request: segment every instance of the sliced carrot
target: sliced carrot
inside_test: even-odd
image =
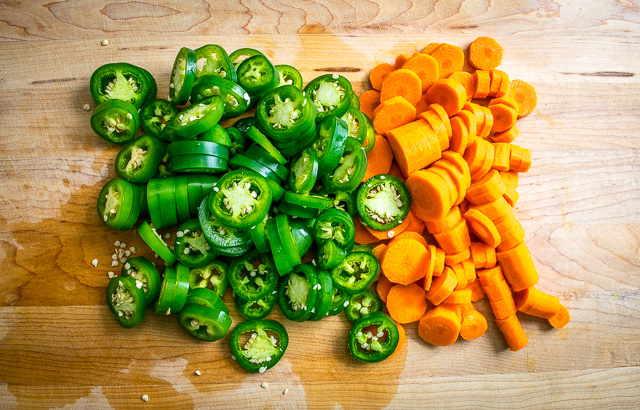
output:
[[[465,61],[464,52],[460,47],[444,43],[428,53],[437,60],[439,64],[439,68],[440,78],[447,78],[451,73],[462,70]]]
[[[415,216],[410,210],[406,218],[408,221],[408,225],[404,233],[410,232],[414,232],[420,234],[421,236],[425,229],[425,222]]]
[[[391,242],[395,242],[404,239],[412,239],[417,241],[421,243],[426,247],[430,246],[429,245],[423,236],[419,233],[414,232],[405,230],[405,231],[394,237],[391,241]]]
[[[530,169],[531,163],[531,154],[528,149],[522,148],[516,145],[510,144],[511,153],[509,166],[510,170],[517,172],[526,172]]]
[[[510,144],[502,143],[494,143],[494,160],[492,166],[493,169],[499,171],[508,171],[510,167],[510,161],[511,153]]]
[[[503,104],[508,106],[512,108],[517,111],[518,110],[518,106],[517,102],[513,99],[509,97],[505,96],[506,97],[498,97],[491,99],[487,105],[489,106],[499,104]]]
[[[447,132],[447,137],[451,138],[452,133],[449,116],[448,115],[446,111],[441,105],[437,104],[430,104],[428,108],[430,112],[431,111],[438,115],[444,125]]]
[[[497,70],[490,70],[490,79],[491,81],[490,86],[489,97],[493,97],[499,92],[501,83],[502,81],[502,73],[504,72]]]
[[[390,355],[392,356],[399,352],[402,348],[406,342],[406,333],[402,325],[396,322],[396,325],[398,330],[399,338],[397,346],[393,353]]]
[[[468,131],[469,136],[477,136],[477,126],[475,114],[468,111],[462,110],[456,115],[462,119]]]
[[[448,266],[452,266],[461,263],[465,260],[469,259],[471,255],[470,254],[470,250],[468,247],[467,249],[459,253],[453,254],[445,254],[445,265]]]
[[[485,98],[489,95],[491,83],[490,72],[485,70],[478,70],[474,73],[474,77],[476,84],[476,89],[473,98]]]
[[[424,93],[418,102],[415,107],[416,109],[416,115],[418,115],[426,111],[427,111],[428,108],[430,104],[429,104],[426,93]]]
[[[471,208],[464,216],[465,219],[470,230],[484,243],[488,246],[494,248],[500,244],[501,238],[499,231],[491,220],[479,211]]]
[[[390,170],[393,159],[393,152],[389,143],[385,137],[381,135],[375,135],[375,144],[372,150],[366,154],[367,156],[367,168],[364,176],[362,180],[363,182],[376,175],[383,174],[387,174]]]
[[[507,215],[514,212],[513,211],[503,197],[501,197],[496,200],[492,202],[483,205],[471,206],[470,209],[477,209],[494,222]]]
[[[434,236],[440,247],[442,249],[447,253],[458,253],[463,251],[470,246],[470,239],[467,225],[465,221],[462,220],[449,230],[434,235]]]
[[[396,58],[394,62],[394,68],[399,70],[410,57],[409,55],[405,54],[399,54]]]
[[[440,248],[434,246],[436,258],[435,262],[434,271],[434,276],[441,276],[444,270],[445,266],[445,259],[446,255],[444,251]]]
[[[429,259],[427,271],[423,283],[423,288],[425,291],[429,291],[431,287],[434,275],[434,271],[436,267],[437,252],[435,246],[427,245],[427,248],[429,252]]]
[[[504,319],[516,313],[517,310],[507,282],[503,280],[492,286],[483,286],[486,295],[490,302],[494,316],[498,319]]]
[[[512,210],[495,222],[495,226],[501,236],[500,244],[496,247],[498,251],[503,251],[508,250],[516,246],[525,239],[525,233],[524,229]]]
[[[380,103],[380,92],[376,90],[369,90],[362,93],[359,98],[360,102],[360,111],[366,114],[370,118],[374,118],[374,112]]]
[[[408,220],[405,219],[397,226],[389,230],[383,231],[379,231],[369,227],[364,224],[362,224],[369,232],[372,235],[378,239],[376,240],[384,240],[391,239],[400,234],[406,229],[409,224]]]
[[[496,132],[500,132],[505,131],[510,128],[514,126],[517,119],[517,112],[512,108],[504,104],[495,104],[488,107],[491,111],[493,116],[493,122],[492,131]]]
[[[459,81],[445,78],[437,81],[431,86],[427,92],[427,99],[432,104],[436,103],[442,106],[450,117],[458,113],[463,107],[467,100],[466,89]]]
[[[467,97],[467,101],[471,99],[475,93],[476,89],[475,77],[471,73],[460,71],[458,71],[451,74],[448,78],[458,81],[465,87]]]
[[[494,285],[500,282],[505,280],[502,270],[500,266],[497,266],[492,268],[486,269],[481,269],[477,271],[477,275],[480,282],[484,288],[488,286]]]
[[[471,66],[478,70],[490,70],[500,66],[504,51],[497,41],[489,37],[478,37],[469,45],[468,54],[468,61]]]
[[[421,53],[416,53],[405,62],[402,67],[404,69],[408,69],[416,73],[422,82],[422,93],[425,93],[430,86],[437,80],[439,79],[439,64],[437,60],[429,54]]]
[[[561,308],[559,312],[553,317],[549,319],[548,320],[549,324],[554,327],[557,328],[561,328],[565,326],[570,320],[570,316],[569,312],[567,308],[563,306],[561,306]]]
[[[426,299],[430,301],[433,305],[438,305],[444,301],[454,290],[458,284],[456,275],[452,269],[445,266],[441,275],[433,280],[431,287],[426,294]]]
[[[379,296],[383,302],[387,302],[387,296],[391,288],[395,286],[395,284],[391,282],[387,279],[385,275],[380,275],[377,282],[376,286],[376,290]]]
[[[507,318],[499,320],[497,318],[496,322],[508,345],[511,351],[516,351],[522,349],[528,344],[528,340],[524,331],[516,315],[515,314]]]
[[[388,131],[411,122],[415,119],[415,107],[402,96],[397,96],[381,102],[375,110],[372,119],[376,133],[380,134],[384,134]]]
[[[476,271],[475,266],[472,259],[470,257],[468,258],[462,262],[463,267],[465,271],[466,278],[468,283],[470,283],[474,282],[477,276],[476,275]]]
[[[501,171],[503,172],[499,172],[504,182],[508,189],[513,188],[518,188],[519,184],[519,176],[517,172],[513,171]]]
[[[510,88],[510,82],[508,76],[504,71],[503,74],[502,79],[499,91],[495,94],[495,97],[500,98],[507,96],[508,93]]]
[[[379,242],[379,239],[372,235],[362,224],[359,217],[354,217],[355,235],[355,243],[360,244],[370,244],[374,243]]]
[[[465,152],[463,158],[467,161],[472,180],[476,180],[482,177],[490,170],[493,163],[494,155],[494,150],[492,144],[480,138],[475,137]]]
[[[473,114],[476,118],[476,133],[478,133],[484,128],[485,115],[480,105],[471,102],[467,102],[463,108],[464,111],[468,111]]]
[[[430,43],[420,52],[424,53],[429,54],[429,53],[442,45],[442,43]]]
[[[392,287],[387,296],[387,307],[389,311],[389,315],[397,322],[401,324],[405,324],[418,321],[425,313],[427,309],[427,302],[424,289],[412,283],[407,285],[397,285]]]
[[[420,320],[418,327],[418,332],[420,337],[427,342],[436,346],[445,346],[453,344],[457,340],[461,327],[461,323],[454,311],[445,307],[436,307],[428,312]]]
[[[440,145],[437,137],[426,121],[420,119],[388,131],[387,136],[396,161],[401,171],[404,175],[408,176],[416,171],[426,167],[441,157]]]
[[[561,305],[558,298],[540,291],[533,287],[515,293],[514,299],[515,305],[517,310],[530,315],[539,317],[549,319],[556,315],[561,309]]]
[[[429,171],[439,176],[446,184],[448,188],[450,196],[451,205],[453,206],[457,205],[462,200],[459,184],[456,182],[455,177],[442,167],[440,166],[435,166],[435,162],[434,165],[429,168]]]
[[[421,81],[417,74],[410,70],[406,69],[398,69],[389,73],[384,79],[382,83],[380,100],[383,102],[389,99],[399,96],[404,97],[408,102],[414,106],[418,103],[422,95],[422,88]]]
[[[479,281],[475,281],[468,284],[466,288],[466,289],[470,289],[472,293],[471,300],[472,302],[476,302],[484,298],[485,294],[485,293],[480,282]]]
[[[492,130],[494,119],[492,111],[487,107],[481,107],[480,108],[484,114],[484,120],[482,129],[478,130],[478,134],[477,136],[481,138],[485,138],[489,136]]]
[[[475,309],[472,308],[463,310],[460,332],[460,336],[465,340],[473,340],[483,335],[488,328],[488,324],[484,315]]]
[[[511,80],[509,87],[509,91],[507,95],[514,99],[518,105],[518,114],[517,112],[518,119],[524,117],[533,111],[537,104],[537,95],[533,86],[521,80]]]
[[[518,128],[514,124],[514,126],[506,130],[492,135],[491,138],[493,142],[509,143],[515,140],[519,134]]]
[[[398,178],[404,182],[406,178],[402,173],[396,162],[394,160],[391,165],[390,170],[389,168],[388,174],[394,176]]]
[[[515,188],[509,188],[503,195],[504,198],[511,207],[514,207],[517,202],[519,198],[519,194]]]
[[[507,186],[502,179],[501,174],[495,170],[489,170],[483,177],[472,182],[466,193],[466,198],[472,205],[480,205],[494,201],[501,197],[507,191]]]
[[[387,246],[386,244],[381,244],[379,245],[378,245],[372,250],[372,254],[377,258],[379,262],[381,261]]]
[[[373,88],[374,89],[380,91],[382,83],[386,75],[395,70],[394,66],[387,63],[382,63],[373,68],[369,76],[370,82]]]
[[[462,289],[458,290],[455,290],[442,302],[448,304],[458,304],[465,305],[471,303],[472,295],[472,291],[469,289]]]
[[[485,250],[486,245],[482,242],[478,242],[472,241],[470,245],[470,254],[476,268],[485,268],[487,263]]]
[[[468,143],[469,138],[469,134],[468,129],[461,117],[457,115],[451,118],[452,137],[451,137],[449,149],[461,155],[463,155]]]
[[[429,253],[426,247],[421,243],[412,239],[402,239],[388,245],[382,260],[381,267],[385,275],[391,282],[406,285],[425,277],[429,261]]]
[[[467,286],[468,282],[465,269],[462,263],[460,263],[449,267],[454,271],[455,275],[458,283],[457,284],[455,290],[457,291],[463,289]]]
[[[539,278],[531,257],[531,255],[525,243],[521,242],[520,244],[509,250],[497,252],[496,256],[499,264],[502,269],[505,278],[515,292],[532,287],[538,282]]]
[[[417,217],[426,222],[436,221],[443,218],[450,209],[452,205],[449,190],[451,189],[443,179],[433,172],[426,170],[413,172],[406,180],[406,184],[412,198],[411,209]]]
[[[442,170],[447,173],[450,178],[450,183],[452,183],[455,188],[455,198],[452,198],[454,205],[458,205],[465,197],[467,185],[464,174],[458,168],[455,164],[443,158],[443,159],[436,161],[430,169],[434,172],[439,172]],[[445,151],[448,153],[452,153],[452,151]],[[454,153],[456,155],[460,154]]]
[[[491,268],[496,266],[497,262],[496,252],[495,248],[489,247],[485,247],[486,264],[485,267],[487,268]]]
[[[461,155],[450,150],[442,152],[442,159],[447,161],[453,165],[456,169],[458,171],[458,175],[462,175],[462,182],[465,189],[468,189],[471,183],[471,178],[469,168],[467,163]]]

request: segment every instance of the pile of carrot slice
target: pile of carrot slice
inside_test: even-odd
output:
[[[493,38],[479,37],[468,47],[467,60],[474,72],[465,71],[465,54],[462,48],[449,44],[431,43],[420,53],[398,56],[393,64],[379,64],[370,73],[371,89],[360,96],[360,109],[371,117],[377,134],[375,146],[368,154],[369,165],[364,180],[376,174],[392,174],[404,180],[412,196],[412,210],[401,225],[388,232],[370,230],[357,223],[356,243],[379,244],[372,251],[381,262],[382,272],[376,286],[387,312],[399,325],[418,322],[418,333],[426,342],[439,346],[452,345],[460,336],[467,341],[482,336],[488,327],[486,318],[472,305],[487,296],[497,324],[511,350],[518,350],[527,345],[528,341],[516,311],[546,319],[552,327],[561,328],[570,320],[569,313],[556,297],[535,288],[539,278],[530,253],[524,241],[525,233],[513,210],[518,200],[518,174],[529,170],[531,163],[530,151],[512,143],[519,135],[516,121],[532,112],[537,102],[535,88],[521,80],[510,80],[506,73],[496,69],[501,64],[503,49]]]

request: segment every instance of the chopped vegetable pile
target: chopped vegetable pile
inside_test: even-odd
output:
[[[148,306],[160,315],[175,315],[185,331],[201,341],[212,342],[228,335],[232,322],[222,297],[230,284],[237,311],[246,319],[232,330],[229,342],[235,359],[248,371],[263,372],[275,365],[285,353],[289,337],[282,323],[266,319],[277,303],[286,318],[293,321],[319,320],[344,311],[353,324],[347,344],[354,359],[378,363],[401,349],[406,337],[402,324],[419,321],[419,335],[430,344],[445,345],[482,336],[488,323],[472,304],[487,295],[499,326],[512,351],[528,343],[515,310],[546,318],[554,328],[568,323],[569,313],[556,298],[534,288],[538,277],[513,208],[517,200],[518,172],[526,172],[531,164],[530,152],[511,143],[519,134],[514,122],[532,111],[536,103],[534,88],[497,70],[503,50],[492,38],[477,38],[469,48],[469,61],[476,73],[463,72],[464,52],[457,46],[430,43],[421,54],[398,56],[394,66],[382,63],[370,72],[372,89],[357,98],[348,79],[335,74],[320,75],[303,87],[302,75],[291,65],[275,65],[258,50],[243,48],[228,55],[222,47],[208,44],[195,50],[183,48],[177,53],[170,79],[168,100],[156,98],[157,84],[148,71],[127,63],[109,63],[95,70],[90,80],[91,93],[98,105],[91,118],[92,129],[103,139],[123,146],[114,163],[119,177],[104,184],[96,205],[99,217],[108,228],[127,230],[139,224],[136,232],[165,263],[161,276],[154,263],[141,256],[126,259],[121,274],[108,282],[106,302],[118,323],[127,328],[138,326]],[[157,229],[177,227],[174,244],[167,244]]]

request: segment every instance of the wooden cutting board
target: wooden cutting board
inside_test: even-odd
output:
[[[0,377],[0,407],[130,407],[134,406],[248,408],[511,407],[636,407],[640,394],[640,82],[640,23],[638,2],[496,1],[448,1],[258,2],[148,1],[112,2],[70,0],[54,2],[4,2],[0,10]],[[297,66],[306,81],[330,71],[349,77],[358,93],[368,88],[368,71],[378,63],[392,62],[397,54],[419,52],[428,42],[446,42],[464,47],[483,34],[497,39],[506,50],[501,69],[536,86],[538,109],[517,123],[521,133],[516,143],[532,151],[532,170],[521,177],[516,213],[527,232],[526,239],[540,276],[540,289],[558,296],[571,312],[572,323],[558,331],[539,319],[521,316],[530,344],[518,353],[509,352],[485,300],[475,304],[489,319],[489,329],[482,338],[438,349],[418,338],[415,324],[407,326],[408,342],[398,355],[380,364],[365,365],[350,358],[346,346],[349,323],[343,315],[315,323],[290,323],[275,311],[271,317],[286,324],[291,342],[283,361],[264,374],[247,374],[231,358],[227,339],[211,344],[198,343],[183,332],[174,317],[147,316],[140,327],[125,331],[111,318],[103,300],[109,271],[119,271],[110,265],[115,240],[136,248],[138,255],[154,256],[134,233],[105,229],[95,212],[96,197],[102,185],[115,175],[113,164],[118,148],[99,139],[91,130],[85,104],[95,107],[88,90],[88,79],[98,65],[124,60],[147,68],[158,80],[160,97],[167,95],[170,69],[178,47],[218,43],[230,51],[240,47],[257,47],[276,63]]]

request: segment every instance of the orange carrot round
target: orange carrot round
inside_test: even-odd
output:
[[[429,290],[426,294],[426,299],[430,301],[433,305],[438,305],[444,301],[454,290],[458,284],[456,275],[452,269],[445,266],[442,274],[434,279]]]
[[[441,105],[437,104],[430,104],[428,108],[430,112],[431,111],[438,115],[444,125],[447,132],[448,137],[451,138],[452,132],[450,123],[450,119],[446,111]]]
[[[360,111],[367,115],[370,119],[374,117],[374,112],[380,103],[380,92],[376,90],[369,90],[362,93],[359,98],[360,102]]]
[[[437,253],[435,246],[431,245],[426,245],[429,252],[429,259],[427,271],[423,283],[423,288],[425,291],[429,291],[431,287],[434,275],[434,271],[436,267],[436,263]]]
[[[438,138],[426,121],[420,119],[389,131],[387,134],[388,140],[395,157],[396,162],[402,173],[407,176],[431,164],[441,157],[441,153],[439,146]]]
[[[429,246],[427,242],[423,236],[419,233],[405,230],[405,231],[396,236],[392,239],[391,243],[396,242],[403,239],[410,239],[415,240],[421,243],[426,247],[428,247]]]
[[[569,312],[567,308],[563,306],[561,306],[559,312],[554,316],[552,318],[548,319],[549,324],[554,327],[557,328],[561,328],[565,326],[570,320],[570,316]]]
[[[465,340],[472,340],[482,336],[486,332],[488,325],[485,316],[474,308],[463,310],[460,332],[460,336]]]
[[[452,134],[449,149],[463,156],[466,149],[469,138],[469,134],[468,129],[465,124],[463,120],[459,116],[455,116],[450,119],[451,124]]]
[[[476,89],[475,77],[471,73],[460,71],[458,71],[451,74],[448,78],[458,81],[465,87],[468,101],[472,98],[475,93]]]
[[[512,80],[510,83],[507,95],[514,99],[518,105],[518,114],[517,112],[518,119],[524,117],[533,111],[537,104],[537,95],[533,86],[521,80]]]
[[[405,62],[402,67],[404,69],[408,69],[416,73],[422,82],[422,93],[425,93],[430,86],[437,80],[439,79],[439,64],[437,60],[428,54],[420,53],[416,53]]]
[[[418,327],[418,332],[420,337],[427,342],[433,345],[440,346],[445,346],[453,344],[457,339],[461,328],[461,324],[455,312],[445,307],[436,307],[428,312],[420,320]]]
[[[407,285],[396,285],[392,287],[388,294],[386,303],[389,311],[389,315],[397,322],[401,324],[405,324],[418,321],[425,313],[427,309],[427,301],[425,297],[425,291],[418,285],[412,283]]]
[[[426,222],[436,221],[443,218],[450,209],[452,205],[449,190],[452,189],[443,179],[433,172],[427,171],[416,171],[407,178],[406,184],[412,198],[411,209],[417,217]]]
[[[518,128],[514,124],[514,126],[502,132],[496,133],[491,136],[492,141],[495,142],[510,143],[516,139],[519,134]]]
[[[446,255],[444,251],[440,248],[434,246],[434,250],[436,257],[434,269],[434,276],[439,276],[443,273],[445,266],[445,259]]]
[[[422,89],[421,80],[415,72],[407,69],[398,69],[388,74],[384,79],[382,83],[380,100],[383,102],[389,99],[399,96],[404,97],[404,99],[414,106],[418,103],[422,95]]]
[[[490,86],[489,97],[495,97],[498,92],[499,92],[501,84],[503,77],[503,72],[499,70],[490,70],[490,79],[491,81]]]
[[[429,261],[429,253],[426,247],[421,243],[412,239],[402,239],[388,244],[381,263],[382,270],[385,275],[391,282],[400,284],[407,285],[425,277]]]
[[[530,253],[525,243],[521,242],[520,244],[509,250],[496,253],[497,259],[507,281],[515,292],[532,287],[538,282],[539,278],[531,257]]]
[[[379,262],[381,261],[387,246],[386,244],[379,244],[372,250],[372,254],[377,258]]]
[[[447,304],[459,304],[463,305],[470,304],[471,302],[472,291],[469,289],[459,289],[461,290],[456,290],[449,295],[443,302]]]
[[[397,346],[393,353],[390,355],[392,356],[399,352],[402,348],[406,342],[406,333],[402,325],[396,322],[396,326],[398,330],[399,338]]]
[[[470,239],[467,225],[465,221],[461,220],[451,229],[438,234],[433,234],[440,247],[447,253],[458,253],[463,251],[470,246]]]
[[[387,296],[391,288],[395,286],[395,284],[391,282],[387,279],[385,275],[380,275],[377,282],[376,286],[376,290],[379,296],[383,302],[387,302]]]
[[[490,70],[500,66],[504,51],[497,41],[489,37],[478,37],[469,45],[468,54],[468,60],[470,65],[476,69],[485,70]]]
[[[474,281],[469,283],[468,284],[466,288],[466,289],[470,289],[472,293],[471,300],[472,302],[476,302],[484,298],[485,294],[485,293],[480,282],[481,281]]]
[[[453,206],[450,210],[445,217],[439,220],[431,222],[426,222],[426,227],[429,232],[433,234],[440,233],[451,228],[460,221],[462,220],[462,215],[458,206]]]
[[[439,62],[439,68],[440,78],[446,78],[454,72],[462,70],[465,59],[463,50],[460,47],[444,43],[438,47],[430,51],[429,54]]]
[[[410,210],[407,216],[408,225],[404,232],[404,233],[413,232],[417,233],[421,236],[425,229],[425,222],[415,216]]]
[[[508,171],[510,168],[510,163],[511,153],[510,144],[502,143],[494,143],[494,160],[492,166],[493,169],[499,171]]]
[[[442,106],[450,117],[458,113],[463,107],[467,100],[466,89],[460,82],[452,79],[440,79],[431,86],[427,92],[427,99],[432,104],[436,103]]]
[[[446,127],[444,123],[440,118],[438,114],[431,110],[428,110],[418,115],[418,118],[427,122],[437,136],[440,149],[441,152],[447,149],[449,145],[449,138],[448,133]]]
[[[519,194],[515,188],[509,188],[503,195],[504,198],[507,202],[513,208],[517,202],[519,198]]]
[[[461,263],[466,260],[470,258],[470,249],[468,248],[463,251],[459,253],[453,254],[445,254],[445,265],[448,266],[452,266]]]
[[[474,73],[474,77],[476,85],[476,89],[473,97],[477,99],[480,98],[485,98],[489,95],[491,82],[490,72],[485,70],[478,70]]]
[[[513,99],[507,96],[503,97],[498,97],[491,99],[487,105],[489,106],[499,104],[503,104],[508,106],[512,108],[517,111],[518,111],[518,106],[517,102]]]
[[[496,319],[496,323],[504,337],[511,351],[516,351],[522,349],[528,344],[528,340],[524,331],[516,315],[515,314],[505,319]]]
[[[466,192],[466,198],[472,205],[480,205],[494,201],[501,197],[506,192],[507,187],[498,171],[494,170],[489,170],[483,177],[472,182]]]
[[[423,93],[421,97],[417,104],[415,106],[416,110],[416,114],[417,116],[427,110],[430,104],[429,104],[426,93]]]
[[[396,58],[394,64],[394,68],[396,69],[400,69],[410,57],[409,55],[405,54],[399,54]]]
[[[553,318],[557,313],[561,311],[561,305],[558,298],[540,291],[533,287],[517,292],[514,297],[514,302],[517,310],[530,315],[547,319]]]
[[[507,105],[501,104],[490,105],[489,108],[493,116],[493,121],[492,131],[496,132],[500,132],[505,131],[510,128],[514,126],[517,119],[517,111]]]
[[[500,234],[492,221],[482,213],[474,209],[470,209],[464,216],[468,226],[473,234],[484,243],[488,246],[493,248],[497,247],[501,240]]]
[[[430,43],[420,52],[424,53],[429,54],[429,53],[442,45],[442,43]]]
[[[373,149],[367,153],[367,168],[364,176],[362,180],[363,182],[376,175],[382,174],[386,174],[389,172],[393,158],[393,153],[388,141],[383,135],[376,135]]]
[[[388,131],[413,121],[416,114],[415,107],[402,96],[395,96],[380,103],[374,111],[372,120],[377,134],[384,134]]]
[[[376,90],[381,90],[382,83],[384,78],[391,72],[395,70],[394,66],[387,63],[382,63],[373,68],[369,76],[372,87]]]
[[[354,217],[355,235],[355,243],[360,244],[370,244],[374,243],[379,242],[379,239],[372,235],[362,224],[359,217]]]
[[[480,211],[492,221],[496,221],[509,213],[513,213],[513,211],[503,197],[501,197],[496,200],[492,202],[486,204],[475,206],[473,206],[469,209],[476,209]]]

